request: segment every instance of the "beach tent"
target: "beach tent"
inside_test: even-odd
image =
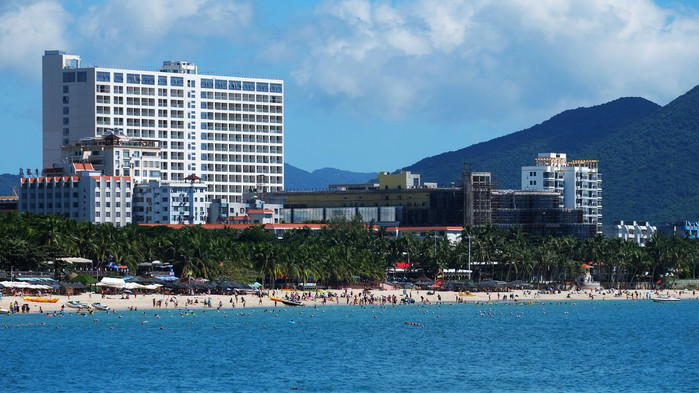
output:
[[[105,287],[119,288],[123,288],[126,284],[125,279],[107,277],[103,277],[101,281],[95,285]]]
[[[66,262],[70,264],[91,264],[92,260],[84,258],[78,257],[63,257],[57,259]]]
[[[31,284],[27,282],[17,281],[4,281],[0,283],[4,288],[30,289],[40,289],[45,290],[54,289],[52,286],[43,284]]]
[[[69,288],[72,289],[86,289],[86,287],[83,283],[79,282],[60,282],[60,286],[67,289]]]

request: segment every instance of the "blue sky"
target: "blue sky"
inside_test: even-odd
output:
[[[0,173],[18,173],[20,167],[38,168],[41,164],[41,57],[45,49],[58,49],[82,56],[83,64],[147,67],[159,67],[163,60],[186,60],[197,64],[201,72],[279,77],[285,80],[285,161],[308,171],[326,167],[365,172],[392,171],[438,153],[454,150],[530,127],[566,109],[595,105],[625,96],[640,96],[663,105],[699,84],[699,14],[696,2],[664,0],[507,0],[323,1],[111,0],[95,1],[7,0],[0,2],[0,116],[4,141],[0,146]]]

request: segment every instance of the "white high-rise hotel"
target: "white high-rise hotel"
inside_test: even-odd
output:
[[[602,177],[598,170],[598,160],[579,160],[567,161],[566,153],[539,153],[535,160],[536,166],[525,166],[521,168],[522,190],[555,191],[560,193],[563,197],[563,208],[583,210],[584,222],[596,224],[598,234],[602,229]]]
[[[100,136],[116,131],[128,137],[157,140],[161,146],[159,175],[162,181],[181,182],[191,174],[199,176],[208,187],[207,197],[240,204],[244,190],[261,187],[269,191],[282,191],[284,182],[283,165],[284,109],[282,80],[202,75],[193,63],[165,61],[159,71],[142,71],[102,67],[83,67],[79,56],[56,51],[46,51],[43,57],[43,167],[66,161],[60,146],[76,144],[81,138]],[[124,173],[113,173],[115,177]]]

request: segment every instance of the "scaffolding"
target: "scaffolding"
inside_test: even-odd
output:
[[[471,163],[464,163],[463,178],[463,226],[481,227],[492,222],[492,193],[495,188],[495,176],[490,172],[473,172]]]
[[[518,226],[525,232],[541,235],[551,235],[556,236],[571,235],[581,240],[585,240],[593,236],[596,232],[595,225],[585,222],[583,218],[583,211],[579,209],[565,209],[560,206],[562,197],[559,192],[549,191],[511,190],[494,190],[492,194],[492,218],[494,226],[503,229]]]

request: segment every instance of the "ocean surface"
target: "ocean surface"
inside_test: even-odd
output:
[[[273,309],[193,310],[196,315],[182,315],[176,310],[123,311],[116,314],[72,315],[49,317],[36,314],[0,316],[0,375],[4,391],[99,392],[166,391],[239,392],[559,392],[634,392],[699,391],[699,301],[683,300],[678,303],[653,303],[649,301],[598,301],[590,303],[546,303],[542,305],[479,305],[473,304],[383,307],[335,306]]]

